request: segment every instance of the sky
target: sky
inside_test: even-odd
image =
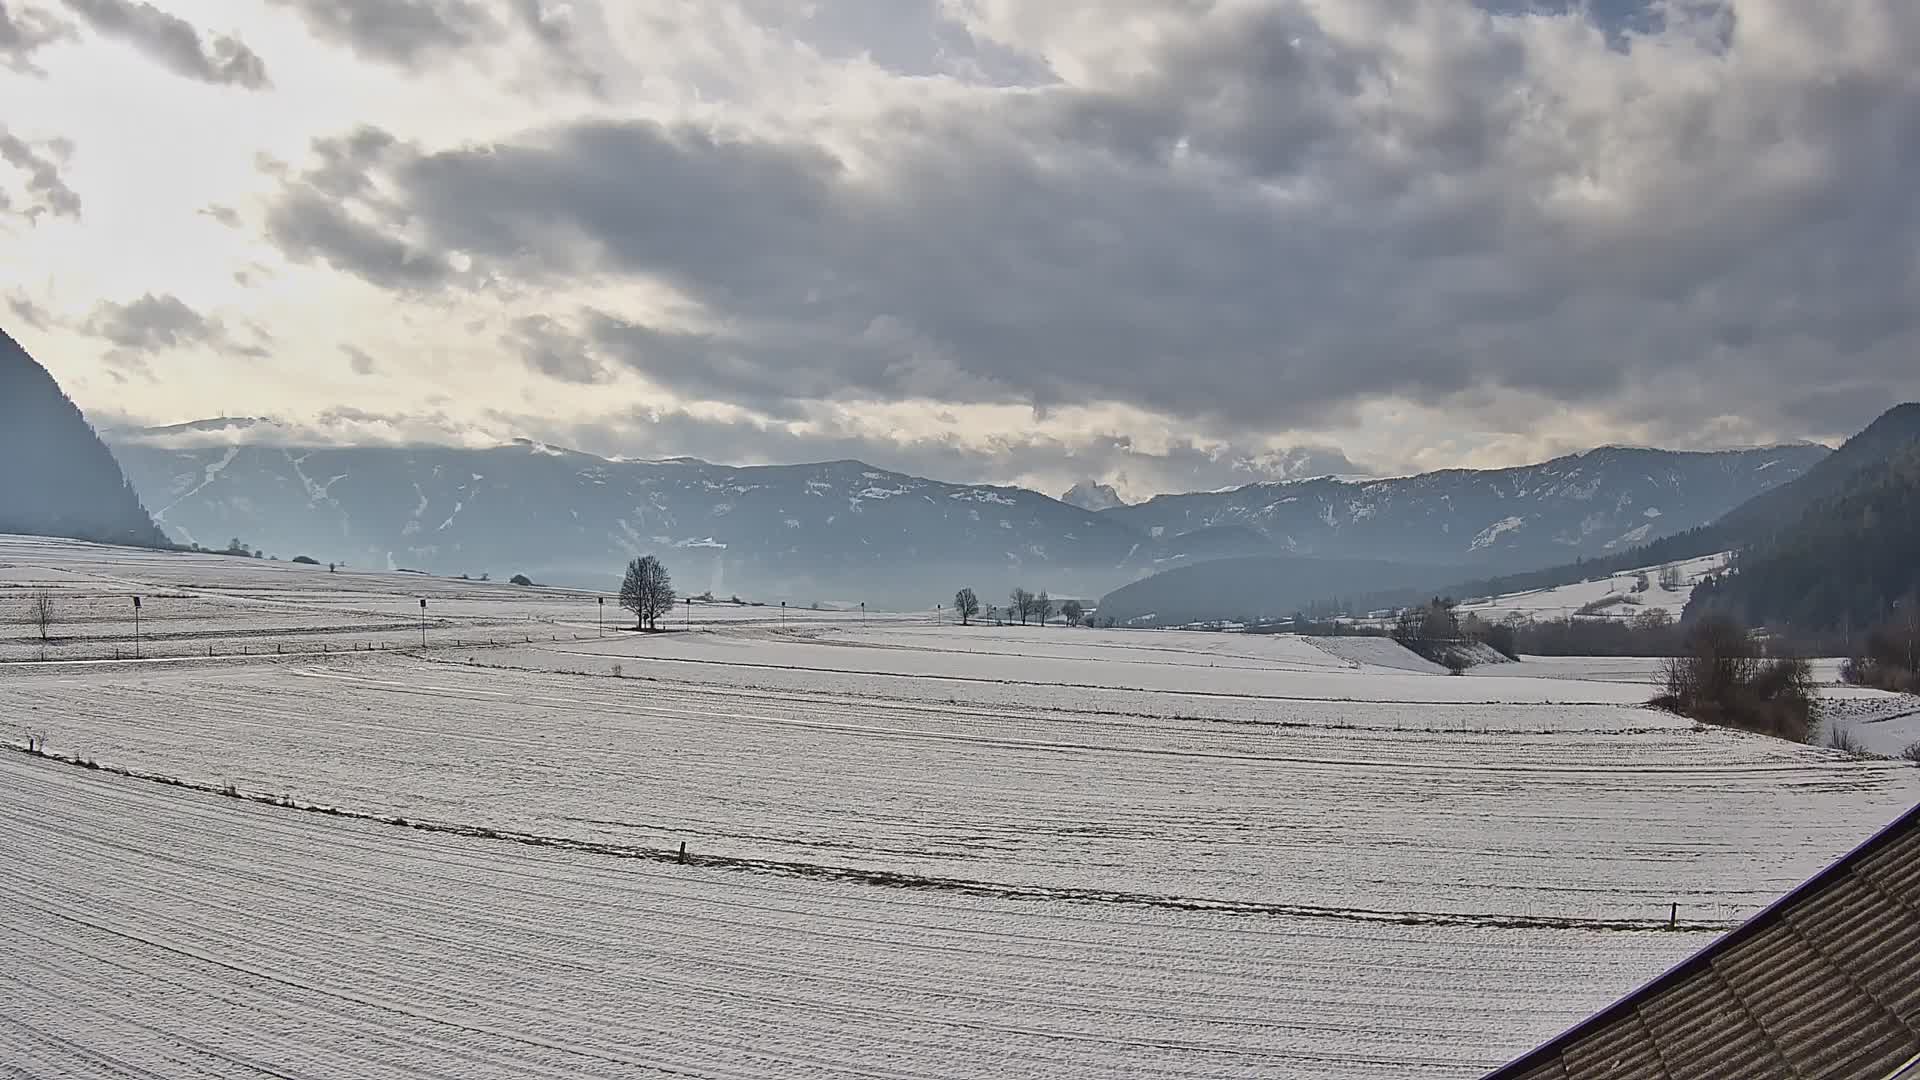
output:
[[[0,321],[100,424],[165,424],[223,415],[273,416],[314,441],[495,443],[520,435],[610,455],[763,463],[851,458],[943,479],[1019,483],[1056,493],[1083,477],[1113,483],[1128,497],[1316,473],[1379,474],[1518,464],[1607,443],[1709,448],[1844,437],[1920,386],[1920,5],[1907,0],[303,0],[0,0]]]

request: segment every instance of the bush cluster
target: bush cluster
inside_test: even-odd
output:
[[[1763,659],[1745,629],[1730,619],[1712,615],[1685,626],[1681,654],[1668,659],[1661,668],[1666,691],[1652,703],[1656,706],[1707,723],[1809,744],[1819,731],[1818,697],[1808,662],[1798,658]]]

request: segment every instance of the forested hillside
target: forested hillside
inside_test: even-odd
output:
[[[64,537],[147,546],[164,546],[167,542],[125,480],[118,463],[56,381],[11,337],[0,331],[0,532]]]
[[[1734,575],[1696,590],[1688,612],[1723,611],[1751,625],[1768,625],[1808,633],[1845,632],[1869,627],[1887,618],[1901,605],[1914,604],[1920,591],[1920,442],[1911,442],[1888,459],[1857,471],[1839,494],[1813,502],[1793,523],[1739,554]]]

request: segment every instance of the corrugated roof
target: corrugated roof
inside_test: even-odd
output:
[[[1920,805],[1725,937],[1640,989],[1526,1056],[1488,1075],[1492,1080],[1907,1080],[1920,1053]]]

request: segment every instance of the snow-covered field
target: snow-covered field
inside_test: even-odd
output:
[[[1648,689],[1622,662],[1522,664],[1465,679],[1438,674],[1374,641],[1347,648],[1291,637],[935,625],[929,618],[724,608],[689,633],[601,636],[571,598],[502,586],[0,539],[0,584],[68,581],[73,593],[177,592],[218,604],[215,621],[262,602],[284,627],[428,599],[510,645],[454,644],[453,622],[410,649],[42,662],[24,624],[0,626],[0,738],[49,753],[0,757],[0,1056],[28,1076],[897,1077],[1061,1076],[1474,1077],[1579,1019],[1706,943],[1920,800],[1920,768],[1696,727],[1637,706]],[[546,634],[505,634],[549,611]]]
[[[75,541],[0,536],[0,660],[56,660],[348,652],[419,647],[424,624],[428,647],[614,637],[631,617],[620,610],[612,594],[441,578],[409,573],[374,573],[207,554],[149,552],[96,546]],[[738,605],[724,601],[676,606],[670,625],[834,625],[861,622],[859,611],[819,611]],[[33,617],[33,602],[44,593],[53,615],[44,640]],[[611,567],[607,588],[617,588],[619,567]],[[136,628],[134,597],[141,599]]]

